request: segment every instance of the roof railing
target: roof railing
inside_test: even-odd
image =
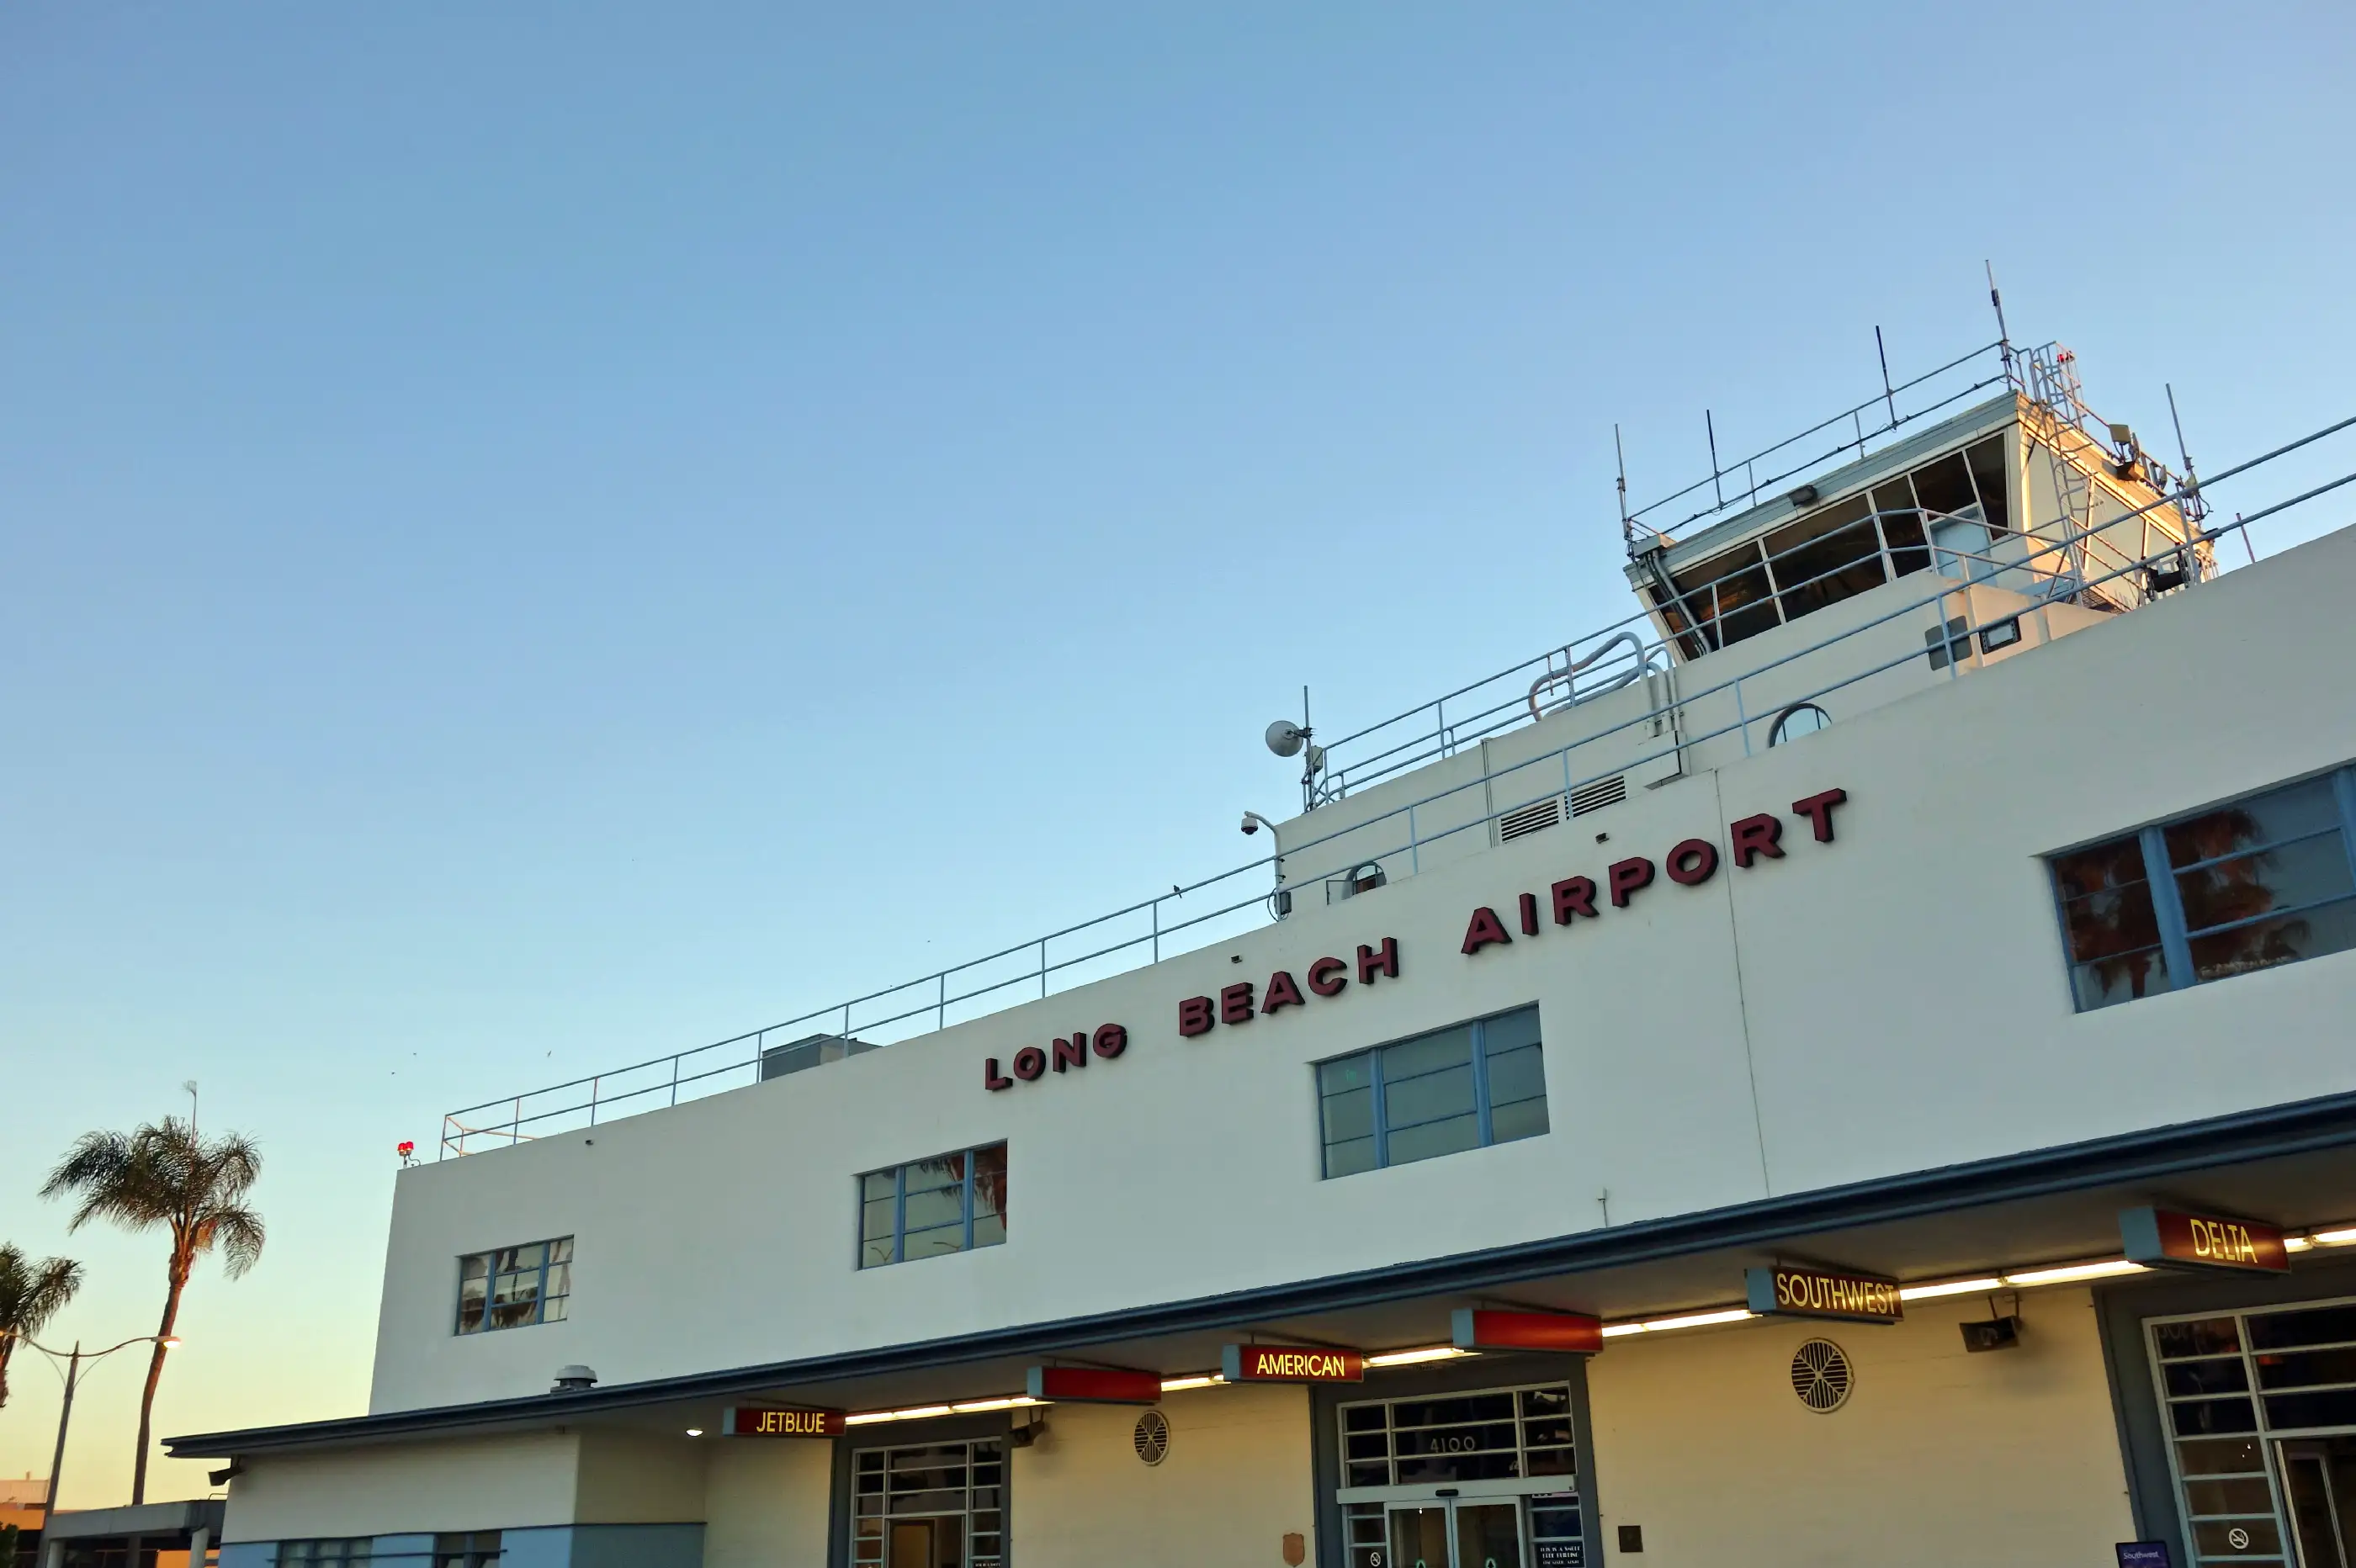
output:
[[[951,1008],[984,1001],[972,1017],[1014,1004],[1010,990],[1047,996],[1059,976],[1071,985],[1157,961],[1182,937],[1194,944],[1263,923],[1271,895],[1265,883],[1239,891],[1265,876],[1279,855],[1291,861],[1344,837],[1350,863],[1405,855],[1418,870],[1423,848],[1489,827],[1499,817],[1602,778],[1580,776],[1572,753],[1653,720],[1647,711],[1515,765],[1519,774],[1552,761],[1560,764],[1561,783],[1441,829],[1423,830],[1416,815],[1474,784],[1456,784],[1190,884],[983,957],[691,1050],[463,1109],[445,1115],[440,1151],[444,1157],[517,1142],[758,1081],[763,1049],[802,1038],[820,1025],[847,1036],[870,1035],[915,1022],[914,1034],[947,1026]],[[1690,709],[1714,695],[1730,694],[1737,719],[1715,729],[1686,733],[1634,762],[1615,756],[1609,772],[1619,773],[1737,732],[1748,755],[1753,730],[1772,714],[1751,714],[1742,702],[1742,684],[1934,605],[1952,650],[1970,648],[1980,626],[1970,619],[1969,573],[1963,582],[1934,571],[1922,574],[1937,585],[1859,625],[1847,627],[1709,687],[1677,694],[1677,706]],[[2179,486],[2140,509],[2055,536],[2041,528],[2006,537],[2033,539],[2030,558],[2051,553],[2067,561],[2086,539],[2166,507],[2183,507],[2203,491],[2356,425],[2352,417],[2234,465],[2193,486]],[[2142,554],[2115,551],[2116,563],[2099,575],[2068,570],[2046,579],[2049,603],[2120,581],[2146,593],[2156,577],[2181,571],[2187,585],[2201,580],[2185,542],[2169,536],[2156,549],[2147,534]],[[2196,534],[2191,544],[2206,544],[2356,482],[2351,473]],[[1923,648],[1912,647],[1893,657],[1846,672],[1800,700],[1812,701],[1922,656]],[[1939,547],[1939,554],[1986,563],[1993,573],[2032,575],[2030,562]],[[1369,848],[1366,829],[1395,823],[1395,840]],[[1955,632],[1946,601],[1962,594],[1965,627]],[[1946,662],[1951,679],[1977,658],[1964,653]]]

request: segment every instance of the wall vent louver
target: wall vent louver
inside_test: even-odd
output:
[[[1853,1388],[1853,1373],[1845,1351],[1832,1340],[1812,1339],[1800,1346],[1792,1360],[1790,1373],[1794,1392],[1809,1410],[1827,1414],[1845,1404]]]
[[[1584,785],[1572,793],[1569,798],[1570,813],[1573,816],[1583,815],[1622,802],[1626,795],[1625,775],[1612,775]]]
[[[1558,825],[1563,819],[1563,801],[1561,796],[1552,796],[1502,814],[1498,819],[1498,834],[1500,842],[1509,841]]]
[[[1160,1466],[1167,1456],[1170,1441],[1170,1428],[1167,1421],[1159,1409],[1145,1411],[1138,1419],[1133,1433],[1133,1447],[1140,1459],[1149,1466]]]

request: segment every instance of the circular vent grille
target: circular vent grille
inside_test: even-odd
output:
[[[1827,1413],[1841,1407],[1849,1396],[1854,1383],[1851,1364],[1842,1348],[1826,1339],[1810,1339],[1799,1347],[1791,1361],[1790,1375],[1795,1394],[1812,1411]]]
[[[1139,1457],[1148,1466],[1159,1466],[1167,1457],[1170,1440],[1170,1430],[1165,1417],[1157,1410],[1148,1410],[1138,1418],[1133,1434],[1133,1445]]]

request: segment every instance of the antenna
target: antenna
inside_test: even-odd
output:
[[[2000,352],[2008,376],[2012,373],[2014,357],[1999,292],[1993,273],[1992,263],[1984,258],[1984,268],[1988,284],[1989,298],[1998,323]]]
[[[1712,464],[1713,489],[1718,507],[1722,509],[1725,504],[1719,479],[1719,467],[1714,435],[1714,421],[1710,410],[1705,409],[1706,428]]]
[[[1629,556],[1633,559],[1637,553],[1633,541],[1633,532],[1627,508],[1627,486],[1623,449],[1620,425],[1616,421],[1613,427],[1617,479],[1617,496],[1625,548]]]
[[[2179,456],[2185,474],[2188,489],[2198,491],[2197,474],[2186,445],[2171,383],[2164,383],[2175,433],[2179,443]]]
[[[1890,429],[1894,430],[1899,422],[1895,412],[1894,393],[1890,383],[1881,327],[1878,324],[1875,327],[1877,348],[1885,391],[1885,399],[1890,421]]]

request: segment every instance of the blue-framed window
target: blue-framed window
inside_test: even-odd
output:
[[[461,1257],[455,1333],[463,1335],[563,1320],[567,1316],[573,1238],[568,1236]]]
[[[2265,791],[2051,859],[2076,1008],[2083,1011],[2356,947],[2356,768]]]
[[[1329,1179],[1544,1134],[1548,1130],[1538,1009],[1532,1006],[1323,1062],[1318,1066],[1324,1176]]]
[[[1002,1142],[915,1161],[860,1177],[861,1232],[859,1266],[863,1269],[1003,1243],[1007,1234],[1007,1146]]]
[[[281,1541],[275,1557],[276,1568],[359,1568],[372,1560],[374,1537]]]

